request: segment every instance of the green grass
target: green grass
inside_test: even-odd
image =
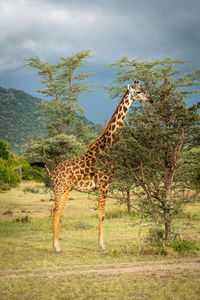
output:
[[[163,299],[176,300],[183,299],[187,300],[191,299],[196,300],[200,298],[200,273],[190,272],[189,273],[177,274],[162,274],[164,273],[149,276],[148,274],[120,275],[105,276],[99,275],[89,275],[85,274],[73,276],[66,276],[58,277],[50,276],[47,278],[12,279],[12,285],[9,279],[3,281],[1,287],[1,300],[14,299],[66,299],[120,299],[157,299],[161,300]]]
[[[126,207],[116,205],[115,200],[108,200],[104,224],[104,236],[106,251],[100,251],[97,243],[98,227],[98,212],[94,208],[97,203],[97,196],[74,192],[70,195],[73,200],[67,202],[60,226],[60,244],[63,250],[62,255],[55,254],[52,244],[52,220],[50,211],[53,207],[50,194],[34,183],[21,183],[20,187],[0,194],[0,236],[1,240],[0,247],[0,299],[145,299],[200,299],[199,288],[199,270],[178,271],[174,272],[168,271],[155,271],[142,273],[124,274],[119,273],[107,274],[80,272],[82,270],[105,268],[109,265],[115,269],[122,263],[136,263],[143,260],[148,265],[149,261],[173,263],[178,260],[182,262],[196,258],[197,265],[200,260],[200,203],[189,204],[184,213],[175,222],[176,229],[181,231],[181,238],[166,244],[161,237],[150,241],[147,237],[152,224],[141,222],[137,212],[127,213]],[[24,193],[24,187],[39,188],[41,194]],[[74,273],[77,269],[79,273],[65,274],[67,268]],[[58,271],[65,273],[56,275]],[[13,275],[12,279],[5,277]]]

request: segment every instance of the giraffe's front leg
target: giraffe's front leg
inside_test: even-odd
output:
[[[55,206],[53,210],[52,209],[53,225],[53,245],[55,249],[56,253],[61,253],[62,251],[59,245],[59,230],[60,220],[62,213],[64,209],[65,204],[71,189],[71,187],[69,187],[68,190],[61,194],[55,193]]]
[[[99,184],[99,207],[98,205],[99,213],[99,232],[98,243],[101,250],[105,250],[104,244],[103,241],[103,224],[106,201],[106,198],[108,189],[108,185],[104,182],[103,182]]]

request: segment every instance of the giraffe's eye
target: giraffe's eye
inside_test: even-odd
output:
[[[138,94],[139,94],[142,92],[140,91],[135,92]]]

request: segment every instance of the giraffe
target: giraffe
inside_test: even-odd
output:
[[[106,200],[109,184],[109,177],[94,168],[96,162],[99,154],[107,147],[112,146],[116,141],[116,132],[122,127],[129,108],[134,100],[137,100],[143,102],[151,102],[150,95],[145,92],[140,86],[138,81],[135,81],[135,85],[133,87],[129,85],[125,93],[116,108],[111,118],[102,134],[94,141],[90,144],[87,152],[79,157],[60,162],[51,174],[53,181],[55,200],[55,204],[52,211],[53,223],[53,245],[57,253],[61,253],[62,251],[59,245],[59,225],[61,216],[66,202],[70,192],[73,189],[83,192],[90,192],[97,189],[98,191],[98,206],[99,224],[98,243],[101,250],[105,250],[103,239],[103,224]]]

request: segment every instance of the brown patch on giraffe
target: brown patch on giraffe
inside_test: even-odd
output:
[[[123,110],[125,114],[126,113],[128,109],[126,106],[123,106]]]
[[[120,112],[117,117],[117,119],[121,119],[122,114]]]
[[[118,121],[117,124],[118,125],[121,127],[123,124],[123,122],[122,121]]]
[[[113,130],[111,131],[114,131],[116,127],[116,125],[114,124],[111,129]]]
[[[80,171],[81,174],[85,174],[83,173],[85,172],[83,168],[81,168]]]
[[[86,163],[87,166],[90,167],[90,160],[87,160]]]

